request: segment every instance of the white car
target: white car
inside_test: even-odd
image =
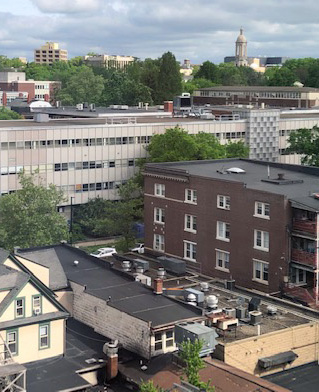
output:
[[[131,248],[131,252],[135,252],[141,254],[145,253],[144,252],[144,245],[143,243],[139,243],[133,248]]]
[[[112,255],[117,253],[115,248],[111,248],[111,247],[109,248],[101,248],[90,254],[92,256],[99,258],[107,257],[112,256]]]

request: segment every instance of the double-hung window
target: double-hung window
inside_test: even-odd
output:
[[[153,249],[159,251],[164,252],[165,247],[164,236],[159,234],[154,234],[154,238]]]
[[[15,318],[23,318],[25,315],[25,298],[17,298],[15,301]]]
[[[268,284],[268,269],[269,263],[262,261],[253,259],[253,276],[254,280],[256,280],[262,283]]]
[[[224,251],[216,249],[216,269],[226,270],[229,271],[229,252]]]
[[[162,208],[155,207],[154,210],[154,222],[157,223],[164,224],[165,222],[165,210]]]
[[[270,217],[270,205],[267,203],[256,201],[255,204],[255,212],[254,216],[257,217],[267,219],[271,218]]]
[[[230,198],[229,196],[219,195],[217,197],[217,207],[221,209],[224,209],[229,210],[230,208]]]
[[[32,314],[36,316],[41,314],[42,312],[42,300],[41,295],[33,295],[32,298]]]
[[[193,215],[185,214],[185,223],[184,230],[187,231],[191,232],[196,233],[197,229],[197,217]]]
[[[197,190],[191,189],[185,189],[185,201],[186,203],[197,204]]]
[[[257,249],[268,252],[269,250],[269,233],[265,231],[259,230],[254,230],[254,248]]]
[[[50,325],[48,324],[41,324],[43,325],[39,325],[39,349],[42,349],[49,348],[50,344]]]
[[[159,333],[155,333],[155,351],[162,350],[163,348],[162,334],[160,331]]]
[[[17,355],[18,353],[18,330],[10,330],[12,331],[7,331],[6,338],[6,342],[10,351],[12,355]]]
[[[165,184],[163,184],[155,183],[154,188],[154,194],[157,196],[161,197],[165,197]]]
[[[222,240],[228,242],[230,241],[230,225],[231,224],[220,221],[217,221],[217,233],[216,238],[220,240]]]
[[[197,248],[197,244],[193,242],[188,241],[184,241],[184,259],[197,262],[196,261],[196,256]]]

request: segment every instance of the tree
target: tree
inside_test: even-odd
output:
[[[51,184],[47,189],[41,184],[35,185],[36,175],[27,176],[23,172],[19,174],[19,179],[22,189],[11,194],[5,195],[0,198],[0,246],[11,251],[15,246],[24,247],[30,247],[55,244],[68,239],[68,227],[65,218],[58,212],[57,208],[64,200],[63,193],[57,190],[55,186]]]
[[[62,101],[63,104],[68,105],[74,105],[81,102],[99,103],[102,93],[104,89],[104,82],[103,77],[94,74],[91,68],[86,66],[78,67],[78,72],[69,78],[64,88],[57,92],[56,97],[57,99]]]
[[[188,134],[186,131],[177,126],[173,128],[166,129],[165,134],[158,134],[153,136],[150,143],[147,147],[151,162],[164,162],[185,161],[194,159],[197,152],[197,147],[196,142],[193,136]]]
[[[0,108],[0,120],[13,120],[22,119],[23,117],[19,114],[16,112],[11,110],[4,107]]]
[[[243,141],[233,142],[229,141],[225,146],[226,152],[226,157],[229,158],[248,158],[249,156],[249,148]]]
[[[150,381],[146,382],[142,382],[139,388],[140,392],[163,392],[165,391],[161,388],[156,387],[153,383],[153,381]]]
[[[210,381],[206,383],[200,380],[199,371],[205,367],[204,362],[200,356],[203,345],[201,341],[196,339],[193,343],[189,339],[183,342],[181,346],[179,355],[185,364],[183,371],[186,376],[189,383],[200,389],[203,389],[210,392],[212,392],[216,389],[210,385]]]
[[[288,139],[289,146],[287,150],[290,153],[295,153],[303,155],[301,159],[302,164],[313,166],[319,166],[319,126],[315,126],[311,129],[300,129],[291,133]]]
[[[182,80],[179,63],[176,60],[175,56],[171,52],[167,52],[162,55],[159,62],[160,62],[158,78],[158,94],[156,98],[156,103],[161,103],[166,100],[173,100],[174,96],[179,95],[182,91]]]
[[[201,78],[212,81],[216,83],[220,82],[219,81],[219,71],[218,66],[209,61],[205,61],[200,67],[199,69],[194,76],[195,79]]]
[[[0,55],[0,71],[11,68],[23,68],[25,64],[19,59],[18,58],[14,58],[10,59],[3,55]]]

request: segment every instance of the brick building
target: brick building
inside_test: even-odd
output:
[[[165,254],[186,260],[189,266],[204,274],[226,280],[234,279],[238,286],[269,293],[283,292],[288,296],[296,298],[309,305],[318,304],[318,220],[319,202],[317,198],[319,169],[294,165],[279,164],[248,160],[218,160],[212,161],[181,162],[158,164],[148,164],[145,169],[145,244],[147,251],[157,254]]]
[[[194,96],[193,101],[195,105],[203,105],[207,104],[212,105],[232,105],[236,104],[247,105],[262,106],[262,104],[269,107],[282,107],[305,108],[310,108],[319,104],[319,89],[306,87],[291,87],[257,86],[215,86],[217,87],[202,88],[194,91]]]

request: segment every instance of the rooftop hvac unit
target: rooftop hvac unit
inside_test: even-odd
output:
[[[143,274],[137,273],[135,276],[135,281],[140,282],[145,285],[149,286],[153,285],[151,283],[151,277],[147,276]]]
[[[250,301],[248,307],[248,311],[250,312],[252,311],[256,311],[260,308],[259,307],[261,300],[257,297],[252,297]]]
[[[236,309],[234,308],[229,307],[225,307],[224,309],[223,307],[223,311],[226,315],[226,316],[234,318],[236,318]]]
[[[210,328],[199,323],[191,322],[180,323],[175,326],[175,342],[179,348],[183,342],[189,340],[194,343],[197,340],[202,341],[203,345],[200,354],[201,357],[206,356],[213,352],[217,343],[216,339],[218,336],[214,328]]]
[[[249,311],[250,319],[250,324],[253,325],[257,325],[261,323],[262,315],[262,313],[258,311],[251,311],[250,313]]]
[[[142,267],[144,272],[149,270],[149,262],[147,260],[139,259],[135,259],[134,264],[135,268]]]
[[[218,305],[218,298],[214,295],[210,295],[206,297],[206,303],[208,308],[211,309],[217,309]]]
[[[177,275],[184,275],[186,272],[186,262],[183,260],[178,259],[170,257],[162,256],[157,258],[158,260],[164,268],[168,271],[173,273]]]
[[[190,288],[186,288],[188,289],[185,289],[185,296],[189,296],[187,295],[191,294],[195,295],[196,301],[197,303],[201,303],[204,302],[204,293],[201,291]]]
[[[237,307],[236,310],[236,318],[241,319],[245,319],[246,317],[246,308],[244,307]]]

